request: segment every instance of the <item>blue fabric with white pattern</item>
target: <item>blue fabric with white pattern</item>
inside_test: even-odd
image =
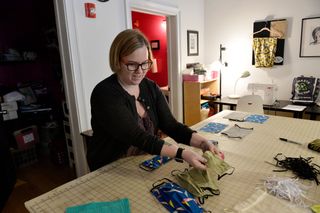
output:
[[[246,117],[244,121],[247,122],[262,123],[263,123],[268,120],[269,116],[263,115],[251,114],[253,115],[248,115],[250,116]]]
[[[228,126],[227,124],[218,123],[214,122],[211,122],[206,125],[200,128],[200,131],[208,132],[213,133],[218,133],[220,132]]]
[[[169,179],[164,179],[165,181],[151,189],[151,192],[157,199],[169,212],[174,213],[178,212],[181,213],[203,213],[203,208],[198,204],[193,195],[186,190],[175,183],[170,181]]]

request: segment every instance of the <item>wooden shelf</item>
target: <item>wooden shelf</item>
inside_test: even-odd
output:
[[[201,116],[201,104],[202,104],[209,101],[201,99],[201,94],[202,92],[215,94],[218,93],[218,80],[214,79],[209,81],[196,82],[188,81],[184,81],[183,85],[184,95],[184,123],[189,126],[190,126],[197,123],[201,121],[203,116]]]

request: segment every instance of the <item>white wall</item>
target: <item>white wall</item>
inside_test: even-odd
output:
[[[174,98],[178,98],[178,106],[179,112],[175,115],[178,120],[182,122],[183,120],[183,98],[182,75],[182,71],[186,68],[186,64],[189,63],[199,62],[202,63],[204,62],[204,51],[205,47],[204,42],[204,12],[203,14],[204,0],[176,0],[178,9],[180,10],[180,31],[181,65],[180,64],[181,69],[177,71],[180,73],[180,78],[178,82],[172,82],[178,86],[177,90],[178,92]],[[199,56],[187,56],[187,30],[194,30],[199,32]]]
[[[293,78],[300,75],[320,77],[320,58],[299,58],[301,23],[301,18],[320,16],[320,0],[280,0],[259,1],[253,0],[205,0],[205,54],[205,63],[208,64],[219,58],[219,44],[223,44],[227,49],[223,54],[223,60],[228,62],[229,66],[222,69],[222,95],[226,96],[233,93],[233,88],[236,78],[245,70],[249,70],[252,75],[248,78],[239,80],[237,87],[239,94],[247,93],[246,88],[248,82],[273,83],[278,84],[277,99],[289,99],[291,96],[291,86]],[[252,52],[252,39],[253,23],[256,21],[275,19],[284,19],[288,19],[288,34],[285,40],[284,57],[284,65],[276,66],[269,68],[256,68],[251,64]]]
[[[74,73],[74,84],[76,91],[75,95],[78,103],[79,119],[80,130],[82,131],[90,129],[90,97],[92,90],[97,83],[111,74],[108,64],[108,50],[112,40],[119,31],[125,29],[125,12],[124,1],[112,1],[105,3],[94,1],[96,5],[96,19],[86,18],[85,15],[84,3],[89,1],[79,0],[74,0],[72,1],[66,1],[66,9],[68,28],[70,35],[69,40],[72,50],[71,48],[72,61],[74,65],[72,72]]]
[[[125,12],[124,1],[113,1],[108,4],[96,2],[97,19],[91,19],[85,18],[84,1],[76,0],[72,1],[68,0],[55,0],[56,21],[58,30],[60,50],[61,54],[65,89],[67,101],[69,108],[69,120],[71,128],[71,136],[76,167],[76,171],[78,176],[85,174],[87,170],[84,147],[80,133],[90,128],[90,109],[89,105],[91,92],[96,83],[107,76],[108,47],[117,30],[121,30],[125,28],[125,16],[123,15]],[[119,23],[111,22],[114,17]],[[113,17],[109,17],[111,13]]]
[[[197,62],[203,63],[204,57],[204,51],[205,47],[204,38],[204,1],[194,0],[177,0],[178,3],[178,7],[181,11],[181,39],[182,61],[182,65],[183,65],[182,69],[187,68],[184,66],[188,63],[192,63]],[[187,30],[192,30],[199,31],[199,56],[187,56]]]

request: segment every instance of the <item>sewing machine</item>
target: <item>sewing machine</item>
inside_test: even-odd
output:
[[[263,98],[265,106],[266,105],[273,105],[276,99],[275,98],[275,91],[277,90],[277,86],[274,84],[255,83],[254,83],[249,83],[247,89],[253,93],[251,94],[259,95]]]

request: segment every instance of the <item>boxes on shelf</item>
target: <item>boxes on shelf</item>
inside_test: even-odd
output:
[[[9,102],[1,103],[1,110],[6,111],[6,114],[3,114],[3,119],[4,121],[9,120],[16,119],[18,118],[17,109],[18,111],[18,106],[16,101],[11,101],[13,102]]]
[[[183,74],[183,81],[190,81],[199,82],[204,81],[205,77],[204,75],[188,74]]]
[[[29,147],[31,148],[20,150],[11,150],[11,154],[16,168],[20,168],[28,166],[33,164],[38,161],[36,150],[36,148],[35,146]]]
[[[35,144],[39,142],[39,138],[38,134],[37,127],[33,125],[34,126],[30,126],[23,129],[18,130],[13,132],[17,145],[18,149],[27,149],[32,147],[36,145]]]
[[[12,111],[16,111],[18,108],[17,102],[15,101],[11,101],[13,102],[7,102],[1,103],[1,109],[3,110]]]

